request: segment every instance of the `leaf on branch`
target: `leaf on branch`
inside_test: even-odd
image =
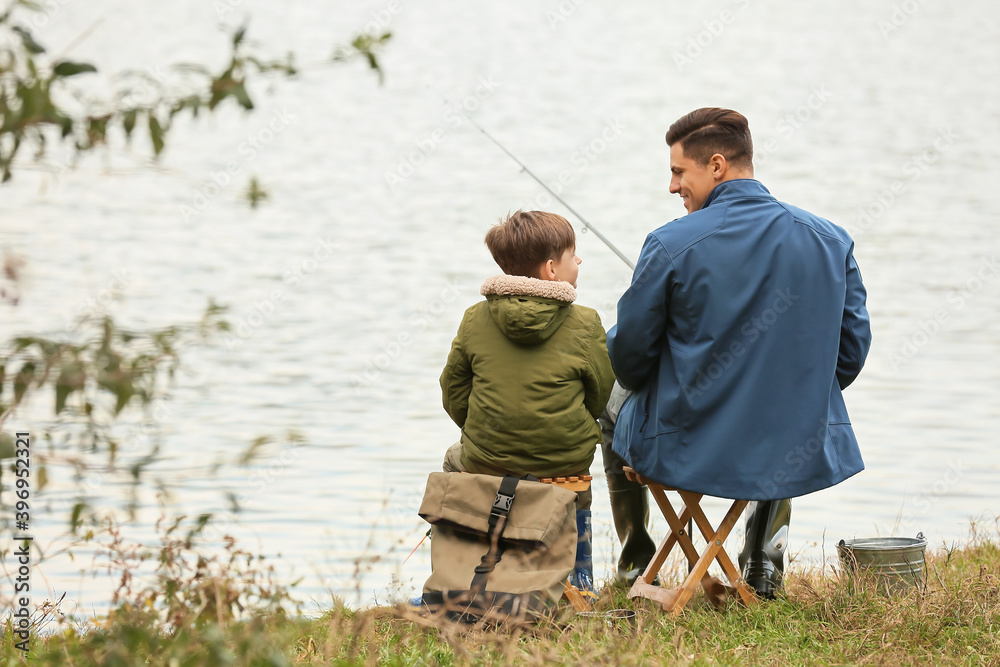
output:
[[[235,84],[232,89],[232,93],[243,108],[247,110],[252,110],[254,107],[253,103],[247,92],[243,80]]]
[[[171,119],[178,113],[182,111],[186,108],[190,108],[193,117],[197,118],[203,100],[196,94],[181,99],[175,102],[170,111],[170,115]]]
[[[272,439],[268,436],[258,436],[243,453],[238,460],[238,464],[242,466],[248,465],[257,455],[260,448]]]
[[[61,137],[64,138],[71,134],[73,129],[73,119],[67,115],[57,112],[56,117],[61,129]]]
[[[70,393],[70,389],[64,385],[60,384],[56,384],[55,409],[55,413],[58,415],[64,408],[68,397]]]
[[[45,48],[35,41],[30,32],[18,26],[15,26],[10,29],[20,37],[26,50],[33,55],[37,55],[46,52]]]
[[[210,88],[211,94],[208,104],[209,110],[214,110],[216,106],[232,92],[232,88],[236,85],[236,81],[231,77],[231,69],[213,81]]]
[[[120,386],[117,395],[117,400],[115,410],[116,415],[120,413],[128,403],[135,393],[134,389],[130,381],[122,383]]]
[[[153,112],[149,110],[148,115],[148,126],[155,156],[159,156],[164,147],[164,132],[159,121]]]
[[[256,176],[252,176],[248,185],[245,195],[250,204],[252,209],[256,209],[261,202],[269,198],[269,194],[265,188],[260,183]]]
[[[56,398],[55,411],[58,415],[65,407],[67,399],[72,392],[82,390],[84,386],[86,378],[83,366],[79,362],[75,361],[63,365],[59,376],[56,381]]]
[[[88,118],[87,133],[87,138],[90,146],[95,146],[106,142],[106,131],[107,123],[111,116],[102,116],[100,117],[92,117]]]
[[[131,135],[136,123],[138,110],[136,109],[129,109],[123,113],[122,119],[122,123],[126,136],[127,141],[130,141]]]
[[[86,503],[81,501],[76,503],[74,506],[71,514],[70,525],[71,532],[75,532],[77,528],[82,524],[81,515],[87,507]]]
[[[384,83],[384,73],[378,60],[376,51],[383,46],[391,37],[391,32],[386,32],[378,36],[363,34],[356,36],[349,47],[339,46],[335,47],[331,60],[335,62],[341,62],[359,56],[364,57],[368,63],[370,68],[377,72],[380,84]]]
[[[0,459],[14,458],[16,453],[16,446],[14,437],[7,433],[0,432]]]
[[[14,379],[14,393],[15,403],[19,403],[27,390],[31,382],[34,378],[36,366],[34,362],[29,361],[25,363],[17,374]]]
[[[97,68],[93,65],[89,63],[65,60],[58,62],[53,68],[53,75],[56,77],[68,77],[83,73],[92,72],[97,72]]]
[[[246,33],[247,27],[246,23],[244,25],[237,29],[234,33],[232,41],[234,48],[238,47],[244,39]]]
[[[16,338],[12,341],[14,345],[14,352],[19,352],[31,346],[36,342],[36,338],[29,336],[22,336]]]

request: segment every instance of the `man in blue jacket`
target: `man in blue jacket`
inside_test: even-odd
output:
[[[675,121],[667,133],[672,173],[670,191],[680,195],[689,214],[653,231],[646,239],[631,284],[618,303],[618,321],[608,334],[609,355],[619,383],[632,392],[617,416],[612,449],[640,473],[663,484],[718,497],[748,499],[746,541],[739,560],[745,580],[763,596],[772,597],[781,584],[790,508],[789,499],[835,485],[865,468],[841,393],[862,369],[871,341],[865,289],[853,253],[853,241],[841,227],[808,212],[778,201],[753,176],[751,135],[745,116],[730,110],[704,107]]]

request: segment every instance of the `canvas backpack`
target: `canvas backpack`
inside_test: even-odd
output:
[[[554,614],[568,576],[574,567],[577,541],[575,513],[576,493],[556,486],[511,476],[502,477],[467,473],[437,473],[430,473],[419,515],[431,524],[431,555],[432,573],[423,587],[422,604],[432,612],[457,621],[474,622],[478,620],[532,622]]]

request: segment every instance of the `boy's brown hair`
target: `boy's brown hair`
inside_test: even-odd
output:
[[[666,135],[666,142],[670,147],[679,142],[682,146],[684,156],[692,159],[701,165],[706,165],[714,154],[721,154],[729,162],[739,167],[752,167],[753,147],[752,140],[747,119],[741,114],[733,110],[718,108],[701,108],[685,115],[671,125]]]
[[[571,224],[563,217],[557,214],[539,211],[524,211],[518,210],[495,225],[486,233],[485,242],[496,262],[506,274],[530,277],[537,277],[541,266],[549,259],[558,260],[565,250],[575,248],[575,233]]]

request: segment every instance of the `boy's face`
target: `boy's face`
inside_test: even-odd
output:
[[[552,264],[553,280],[565,281],[570,283],[576,289],[577,284],[579,269],[579,265],[582,261],[575,253],[575,247],[564,251],[558,260],[549,260]]]

